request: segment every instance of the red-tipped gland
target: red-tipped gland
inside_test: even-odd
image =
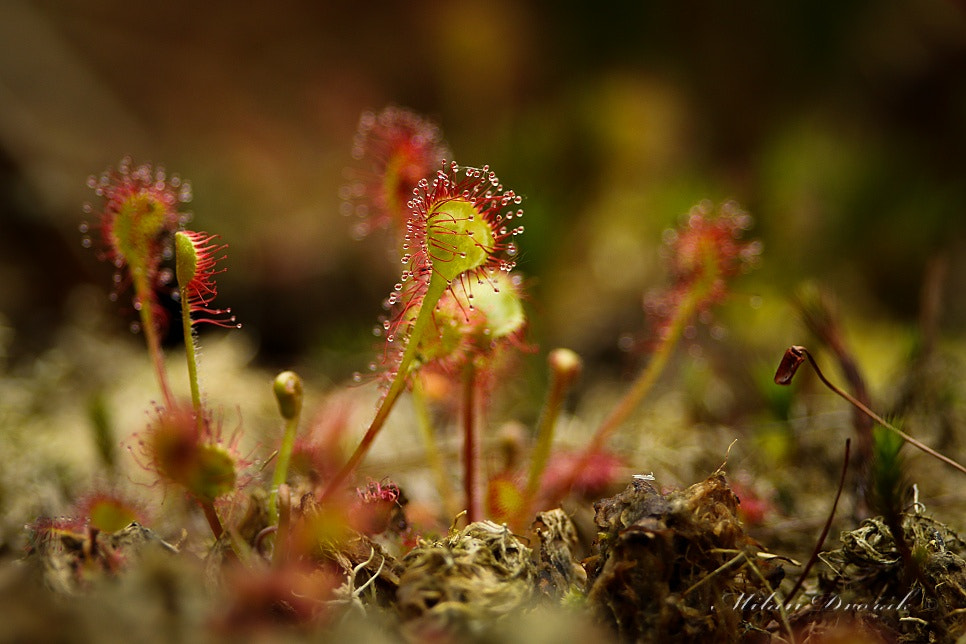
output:
[[[175,234],[176,252],[176,274],[182,298],[187,298],[193,324],[206,323],[228,328],[241,328],[229,309],[211,309],[210,304],[217,295],[215,276],[223,272],[227,269],[216,269],[217,263],[225,259],[225,255],[218,255],[227,249],[227,245],[214,243],[218,236],[191,231],[180,231]]]
[[[408,528],[402,508],[408,502],[398,485],[390,481],[378,482],[370,479],[365,486],[356,489],[356,498],[349,513],[349,523],[355,529],[367,535],[374,535],[384,532],[388,529],[398,533]]]
[[[496,175],[486,165],[482,168],[462,168],[453,161],[439,170],[432,182],[425,179],[420,181],[409,204],[410,214],[407,224],[406,247],[412,252],[409,263],[413,277],[428,277],[428,273],[436,273],[450,283],[458,278],[484,280],[488,272],[498,270],[509,272],[515,265],[516,246],[509,240],[524,231],[522,226],[512,227],[513,220],[522,217],[523,211],[515,208],[523,201],[521,197],[503,187]]]
[[[153,299],[153,292],[166,286],[170,276],[159,268],[163,260],[171,256],[171,235],[188,217],[179,211],[180,205],[191,200],[190,184],[175,176],[169,177],[162,168],[153,168],[148,164],[133,167],[131,158],[124,158],[116,169],[109,169],[99,177],[90,177],[87,184],[104,203],[99,212],[100,249],[99,258],[111,263],[117,270],[112,298],[133,281],[137,289],[148,290]],[[142,293],[135,293],[135,308],[154,304],[154,301],[144,302]],[[91,240],[87,235],[89,224],[81,225],[84,246],[92,246]],[[90,213],[96,212],[92,205],[86,203],[84,210]]]
[[[345,214],[354,214],[361,219],[354,232],[359,237],[363,237],[373,230],[395,227],[401,236],[404,234],[408,212],[407,204],[419,180],[431,176],[448,152],[436,125],[403,108],[390,106],[378,114],[367,112],[361,116],[351,155],[364,166],[360,171],[351,171],[351,180],[342,190]]]

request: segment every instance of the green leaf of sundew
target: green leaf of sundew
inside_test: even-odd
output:
[[[518,331],[526,324],[526,318],[520,296],[509,275],[500,271],[484,281],[484,284],[473,290],[473,306],[481,311],[486,317],[485,327],[491,339],[496,340],[509,336]]]
[[[234,459],[228,451],[219,445],[215,444],[203,444],[197,446],[194,465],[188,472],[188,479],[184,483],[189,492],[202,499],[211,501],[234,490],[236,479],[236,464]]]
[[[455,199],[434,205],[427,218],[427,245],[434,272],[450,283],[460,275],[484,265],[495,244],[494,236],[490,226],[472,202],[462,199]]]
[[[439,359],[458,358],[464,351],[486,351],[491,342],[503,339],[522,329],[527,321],[518,292],[507,273],[498,272],[483,278],[479,284],[473,284],[472,294],[461,285],[455,285],[445,291],[433,314],[433,333],[424,333],[420,341],[418,355],[421,362],[426,363]]]

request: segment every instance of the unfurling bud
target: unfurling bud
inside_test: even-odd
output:
[[[301,411],[303,396],[303,388],[301,378],[294,371],[283,371],[276,376],[273,386],[274,394],[278,403],[280,413],[284,419],[291,420],[299,417]]]
[[[569,389],[580,375],[583,365],[582,360],[578,354],[571,350],[566,348],[558,348],[551,351],[548,355],[547,360],[555,378],[564,389]]]
[[[176,265],[176,274],[183,304],[184,312],[191,324],[207,323],[228,328],[240,328],[230,308],[222,309],[211,308],[211,303],[217,294],[216,276],[227,269],[217,269],[217,264],[226,257],[219,254],[224,252],[228,245],[216,244],[217,236],[188,230],[175,233]]]

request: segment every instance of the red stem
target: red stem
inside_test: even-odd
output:
[[[850,458],[850,451],[851,439],[846,439],[844,459],[838,487],[829,515],[825,523],[822,531],[810,557],[794,586],[788,594],[784,603],[785,609],[789,606],[797,593],[803,585],[808,574],[815,563],[817,561],[829,532],[835,515],[840,497],[843,490],[849,462]]]
[[[649,362],[618,404],[605,419],[596,431],[569,472],[560,488],[561,497],[569,493],[582,473],[590,464],[594,456],[602,451],[613,434],[631,415],[650,391],[669,361],[675,347],[689,321],[695,312],[700,299],[698,291],[691,290],[678,306]]]
[[[144,279],[135,279],[134,283],[137,300],[140,304],[139,311],[140,321],[149,353],[151,357],[161,393],[166,406],[171,407],[175,404],[167,380],[163,354],[160,344],[158,329],[153,310],[154,306],[151,299],[150,287]]]
[[[198,502],[203,511],[216,540],[225,532],[212,502],[199,499]]]

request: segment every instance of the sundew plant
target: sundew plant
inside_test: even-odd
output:
[[[66,596],[85,592],[162,552],[162,561],[191,561],[211,601],[203,611],[184,611],[176,638],[347,634],[354,618],[401,632],[405,638],[450,641],[486,632],[490,623],[543,610],[569,611],[587,631],[626,641],[672,641],[684,631],[697,640],[737,642],[739,629],[793,642],[817,619],[777,602],[753,612],[728,597],[776,596],[790,559],[771,555],[745,531],[745,523],[763,523],[776,505],[727,482],[723,466],[685,491],[659,487],[655,476],[614,444],[649,397],[681,348],[732,294],[733,284],[761,263],[764,247],[753,237],[753,219],[738,203],[701,200],[646,251],[662,258],[668,279],[643,298],[648,328],[638,369],[614,403],[581,426],[580,446],[561,449],[557,427],[585,367],[582,357],[567,347],[546,347],[546,395],[529,402],[533,426],[511,425],[492,402],[541,344],[534,336],[527,278],[518,267],[526,244],[526,201],[489,166],[455,161],[438,125],[404,108],[394,106],[362,115],[340,197],[355,244],[387,244],[400,273],[384,301],[370,363],[347,382],[331,386],[316,409],[307,410],[308,393],[322,388],[290,369],[277,374],[261,392],[279,408],[276,425],[254,431],[262,442],[249,453],[239,449],[249,421],[225,423],[227,401],[211,401],[202,387],[199,325],[227,334],[242,325],[218,299],[218,280],[236,259],[218,235],[189,229],[190,184],[160,167],[127,159],[88,182],[96,198],[84,207],[83,244],[114,269],[109,294],[144,340],[158,393],[142,427],[128,428],[127,453],[159,490],[157,505],[183,503],[176,528],[153,524],[154,512],[128,500],[122,488],[81,492],[72,515],[37,518],[28,528],[28,558],[36,558],[45,584]],[[915,488],[908,483],[899,450],[906,442],[962,473],[965,469],[828,380],[807,348],[788,348],[773,381],[788,386],[799,367],[808,361],[821,382],[855,407],[877,427],[873,447],[861,453],[856,496],[870,489],[869,506],[882,512],[877,545],[891,533],[896,577],[919,593],[919,605],[966,612],[946,581],[935,579],[935,556],[952,557],[953,537],[934,526],[927,544]],[[396,462],[382,463],[378,480],[359,475],[373,448],[390,431],[418,436],[421,472],[437,494],[425,499],[402,488]],[[162,343],[171,321],[166,300],[179,306],[188,386],[177,391],[168,375],[176,361]],[[828,533],[846,478],[848,457],[827,525],[788,600],[801,590]],[[844,564],[830,577],[809,580],[811,591],[851,589]],[[918,611],[916,628],[958,628],[956,621]],[[374,408],[361,409],[346,394],[366,387],[379,388]],[[404,417],[397,408],[408,397],[413,413]],[[593,504],[593,518],[579,508]]]

